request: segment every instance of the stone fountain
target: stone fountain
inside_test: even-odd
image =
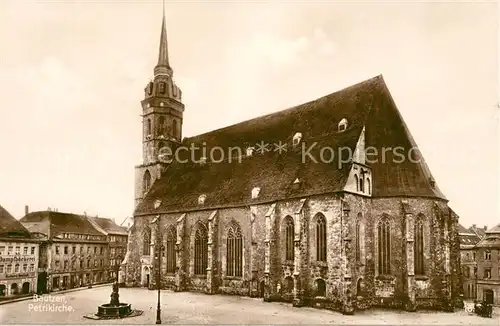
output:
[[[98,306],[98,310],[97,314],[92,314],[84,316],[85,318],[92,319],[114,319],[130,317],[141,315],[143,311],[137,310],[131,310],[131,304],[125,303],[120,303],[119,298],[119,287],[118,282],[113,283],[110,303],[103,304]]]
[[[119,287],[117,281],[113,285],[113,290],[111,294],[111,299],[109,304],[103,304],[98,307],[98,311],[97,315],[103,317],[111,317],[122,318],[132,313],[131,304],[125,303],[119,303]]]

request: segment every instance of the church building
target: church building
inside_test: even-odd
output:
[[[459,258],[458,221],[420,153],[381,75],[301,105],[192,137],[183,138],[183,115],[182,92],[174,82],[173,70],[169,62],[165,16],[163,15],[158,63],[154,69],[154,78],[146,87],[142,105],[143,145],[143,162],[136,167],[135,198],[136,204],[124,266],[126,285],[156,289],[159,274],[162,288],[216,294],[220,293],[259,297],[266,301],[285,301],[297,306],[318,306],[347,313],[375,306],[390,307],[411,310],[429,308],[444,310],[452,309],[461,291]],[[188,151],[194,146],[205,150]]]

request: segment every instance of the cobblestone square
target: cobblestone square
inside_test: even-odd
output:
[[[492,319],[482,318],[460,310],[454,313],[432,312],[424,312],[408,313],[399,311],[374,309],[363,312],[359,312],[352,316],[346,316],[336,312],[311,308],[294,308],[290,304],[278,303],[266,303],[259,299],[244,297],[215,295],[211,296],[197,293],[161,291],[162,324],[298,324],[381,325],[498,325],[499,312],[496,308]],[[128,288],[120,289],[120,302],[132,303],[132,308],[143,310],[143,315],[137,317],[118,320],[91,320],[83,318],[84,315],[97,312],[97,305],[109,302],[111,287],[108,286],[60,294],[45,295],[42,302],[31,299],[0,306],[0,324],[155,324],[156,314],[157,292],[138,288]]]

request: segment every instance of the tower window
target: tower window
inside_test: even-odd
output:
[[[148,226],[144,229],[143,236],[143,255],[148,256],[150,255],[151,237],[151,231]]]
[[[151,119],[147,119],[146,133],[148,136],[151,135],[152,125]]]
[[[165,87],[165,83],[163,82],[162,81],[159,85],[159,92],[162,94],[164,94],[166,89]]]
[[[178,129],[177,120],[173,120],[172,131],[172,135],[176,140],[178,137]]]
[[[162,135],[164,134],[165,124],[165,118],[164,116],[160,116],[158,119],[158,124],[157,133],[158,135]]]
[[[346,130],[347,128],[347,121],[344,117],[338,124],[338,132],[341,132]]]
[[[151,184],[152,178],[150,173],[149,170],[146,170],[143,177],[143,190],[145,194],[149,189],[151,186]]]

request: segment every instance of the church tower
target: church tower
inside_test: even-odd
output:
[[[163,7],[163,15],[160,40],[158,62],[154,70],[154,77],[146,86],[144,100],[141,101],[142,107],[142,117],[143,133],[142,137],[143,157],[143,161],[141,165],[136,166],[135,189],[135,206],[139,203],[150,189],[155,180],[157,180],[168,164],[166,160],[162,157],[161,153],[168,153],[167,146],[170,150],[170,153],[174,153],[182,139],[182,130],[184,106],[181,101],[182,92],[175,84],[173,78],[173,71],[169,62],[165,11]]]

